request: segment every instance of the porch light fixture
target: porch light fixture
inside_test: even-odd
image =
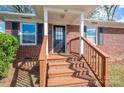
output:
[[[93,24],[98,24],[98,22],[90,22]]]
[[[65,9],[64,12],[68,12],[69,11]]]
[[[66,14],[62,14],[61,13],[60,18],[64,19],[65,15]]]

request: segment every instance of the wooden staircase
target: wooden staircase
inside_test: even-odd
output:
[[[84,52],[80,59],[79,58],[78,56],[67,56],[61,57],[62,55],[58,54],[61,56],[56,56],[52,58],[48,57],[46,48],[47,44],[47,40],[48,38],[49,37],[45,36],[43,37],[43,41],[39,57],[39,78],[40,87],[53,87],[70,86],[94,86],[95,84],[94,82],[96,78],[97,82],[101,85],[100,86],[104,87],[108,86],[108,66],[107,64],[109,56],[105,53],[99,49],[90,42],[89,42],[87,38],[83,37],[80,38],[84,41]],[[77,38],[71,39],[68,44],[70,45],[70,54],[75,53],[79,55],[80,54],[74,51],[73,52],[72,45],[73,47],[72,42],[76,42],[75,41],[80,39],[78,36]],[[89,75],[89,71],[92,72],[92,73],[95,78],[95,79],[93,79],[93,77]],[[86,64],[88,68],[84,67],[84,63]]]
[[[50,59],[48,59],[48,69],[47,78],[47,82],[46,86],[49,87],[81,87],[86,86],[84,87],[94,85],[93,82],[90,81],[93,81],[92,76],[91,78],[88,72],[88,69],[83,67],[82,69],[82,67],[84,63],[82,62],[84,61],[80,62],[79,62],[77,57],[75,55],[75,57],[73,56],[71,56],[69,57],[58,58],[57,60],[57,57]]]

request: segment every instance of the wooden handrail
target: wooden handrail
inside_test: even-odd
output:
[[[80,37],[77,37],[72,39],[66,44],[68,44],[73,41],[76,40],[80,39],[78,38]]]
[[[90,42],[87,38],[83,37],[82,36],[83,41],[84,41],[96,51],[102,56],[109,58],[108,57],[110,56],[108,55],[102,51]]]
[[[45,87],[46,85],[46,79],[47,65],[47,58],[46,51],[47,41],[48,37],[46,36],[44,36],[43,39],[43,41],[41,49],[39,58],[40,64],[40,87]]]
[[[75,54],[79,54],[79,52],[77,48],[76,48],[72,46],[78,43],[75,42],[81,38],[77,37],[75,38],[74,38],[69,41],[68,41],[67,45],[69,46],[69,52]],[[72,42],[75,41],[74,43]],[[79,45],[75,45],[77,46]]]
[[[100,85],[104,87],[108,86],[108,68],[107,61],[109,57],[109,56],[98,48],[87,39],[88,38],[82,37],[82,39],[84,42],[84,52],[83,56],[85,61],[90,69],[93,73],[96,78],[100,84]]]
[[[109,56],[98,48],[93,44],[86,38],[85,37],[81,37],[81,39],[85,42],[83,43],[84,45],[84,53],[82,59],[83,57],[85,61],[88,66],[96,78],[100,84],[100,85],[104,87],[108,86],[108,68],[107,61],[109,57]],[[77,42],[75,41],[80,39],[80,37],[76,37],[76,38],[70,40],[68,44],[71,44],[72,41],[73,42]],[[71,47],[74,47],[71,45],[70,48],[71,50]]]

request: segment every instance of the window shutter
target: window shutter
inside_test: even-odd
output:
[[[11,25],[12,33],[12,35],[18,38],[19,40],[18,34],[19,26],[19,22],[11,22],[12,27]]]
[[[84,35],[86,38],[86,31],[87,27],[85,25],[84,27]]]
[[[99,32],[99,45],[103,45],[104,43],[104,37],[103,28],[101,27],[98,28]]]
[[[37,44],[40,45],[42,44],[43,36],[43,24],[37,24]]]

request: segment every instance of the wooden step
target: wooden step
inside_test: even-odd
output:
[[[48,60],[64,60],[68,58],[68,56],[60,55],[49,55],[48,58]]]
[[[49,66],[55,66],[66,65],[70,65],[70,63],[61,61],[62,62],[49,62]]]
[[[68,60],[64,58],[62,59],[48,59],[48,63],[51,62],[66,62]]]
[[[70,86],[78,84],[81,84],[83,86],[87,86],[89,81],[87,80],[74,77],[58,77],[54,78],[49,78],[48,81],[48,85],[46,86],[51,87],[64,87],[62,86],[66,87],[64,86]]]
[[[71,76],[74,74],[74,70],[72,70],[69,68],[63,68],[65,69],[57,68],[51,68],[53,69],[49,69],[48,72],[48,77],[58,77]]]
[[[69,68],[71,66],[70,63],[66,62],[61,62],[63,61],[59,62],[49,62],[48,65],[49,68],[53,68],[60,69],[61,68],[62,69]]]

